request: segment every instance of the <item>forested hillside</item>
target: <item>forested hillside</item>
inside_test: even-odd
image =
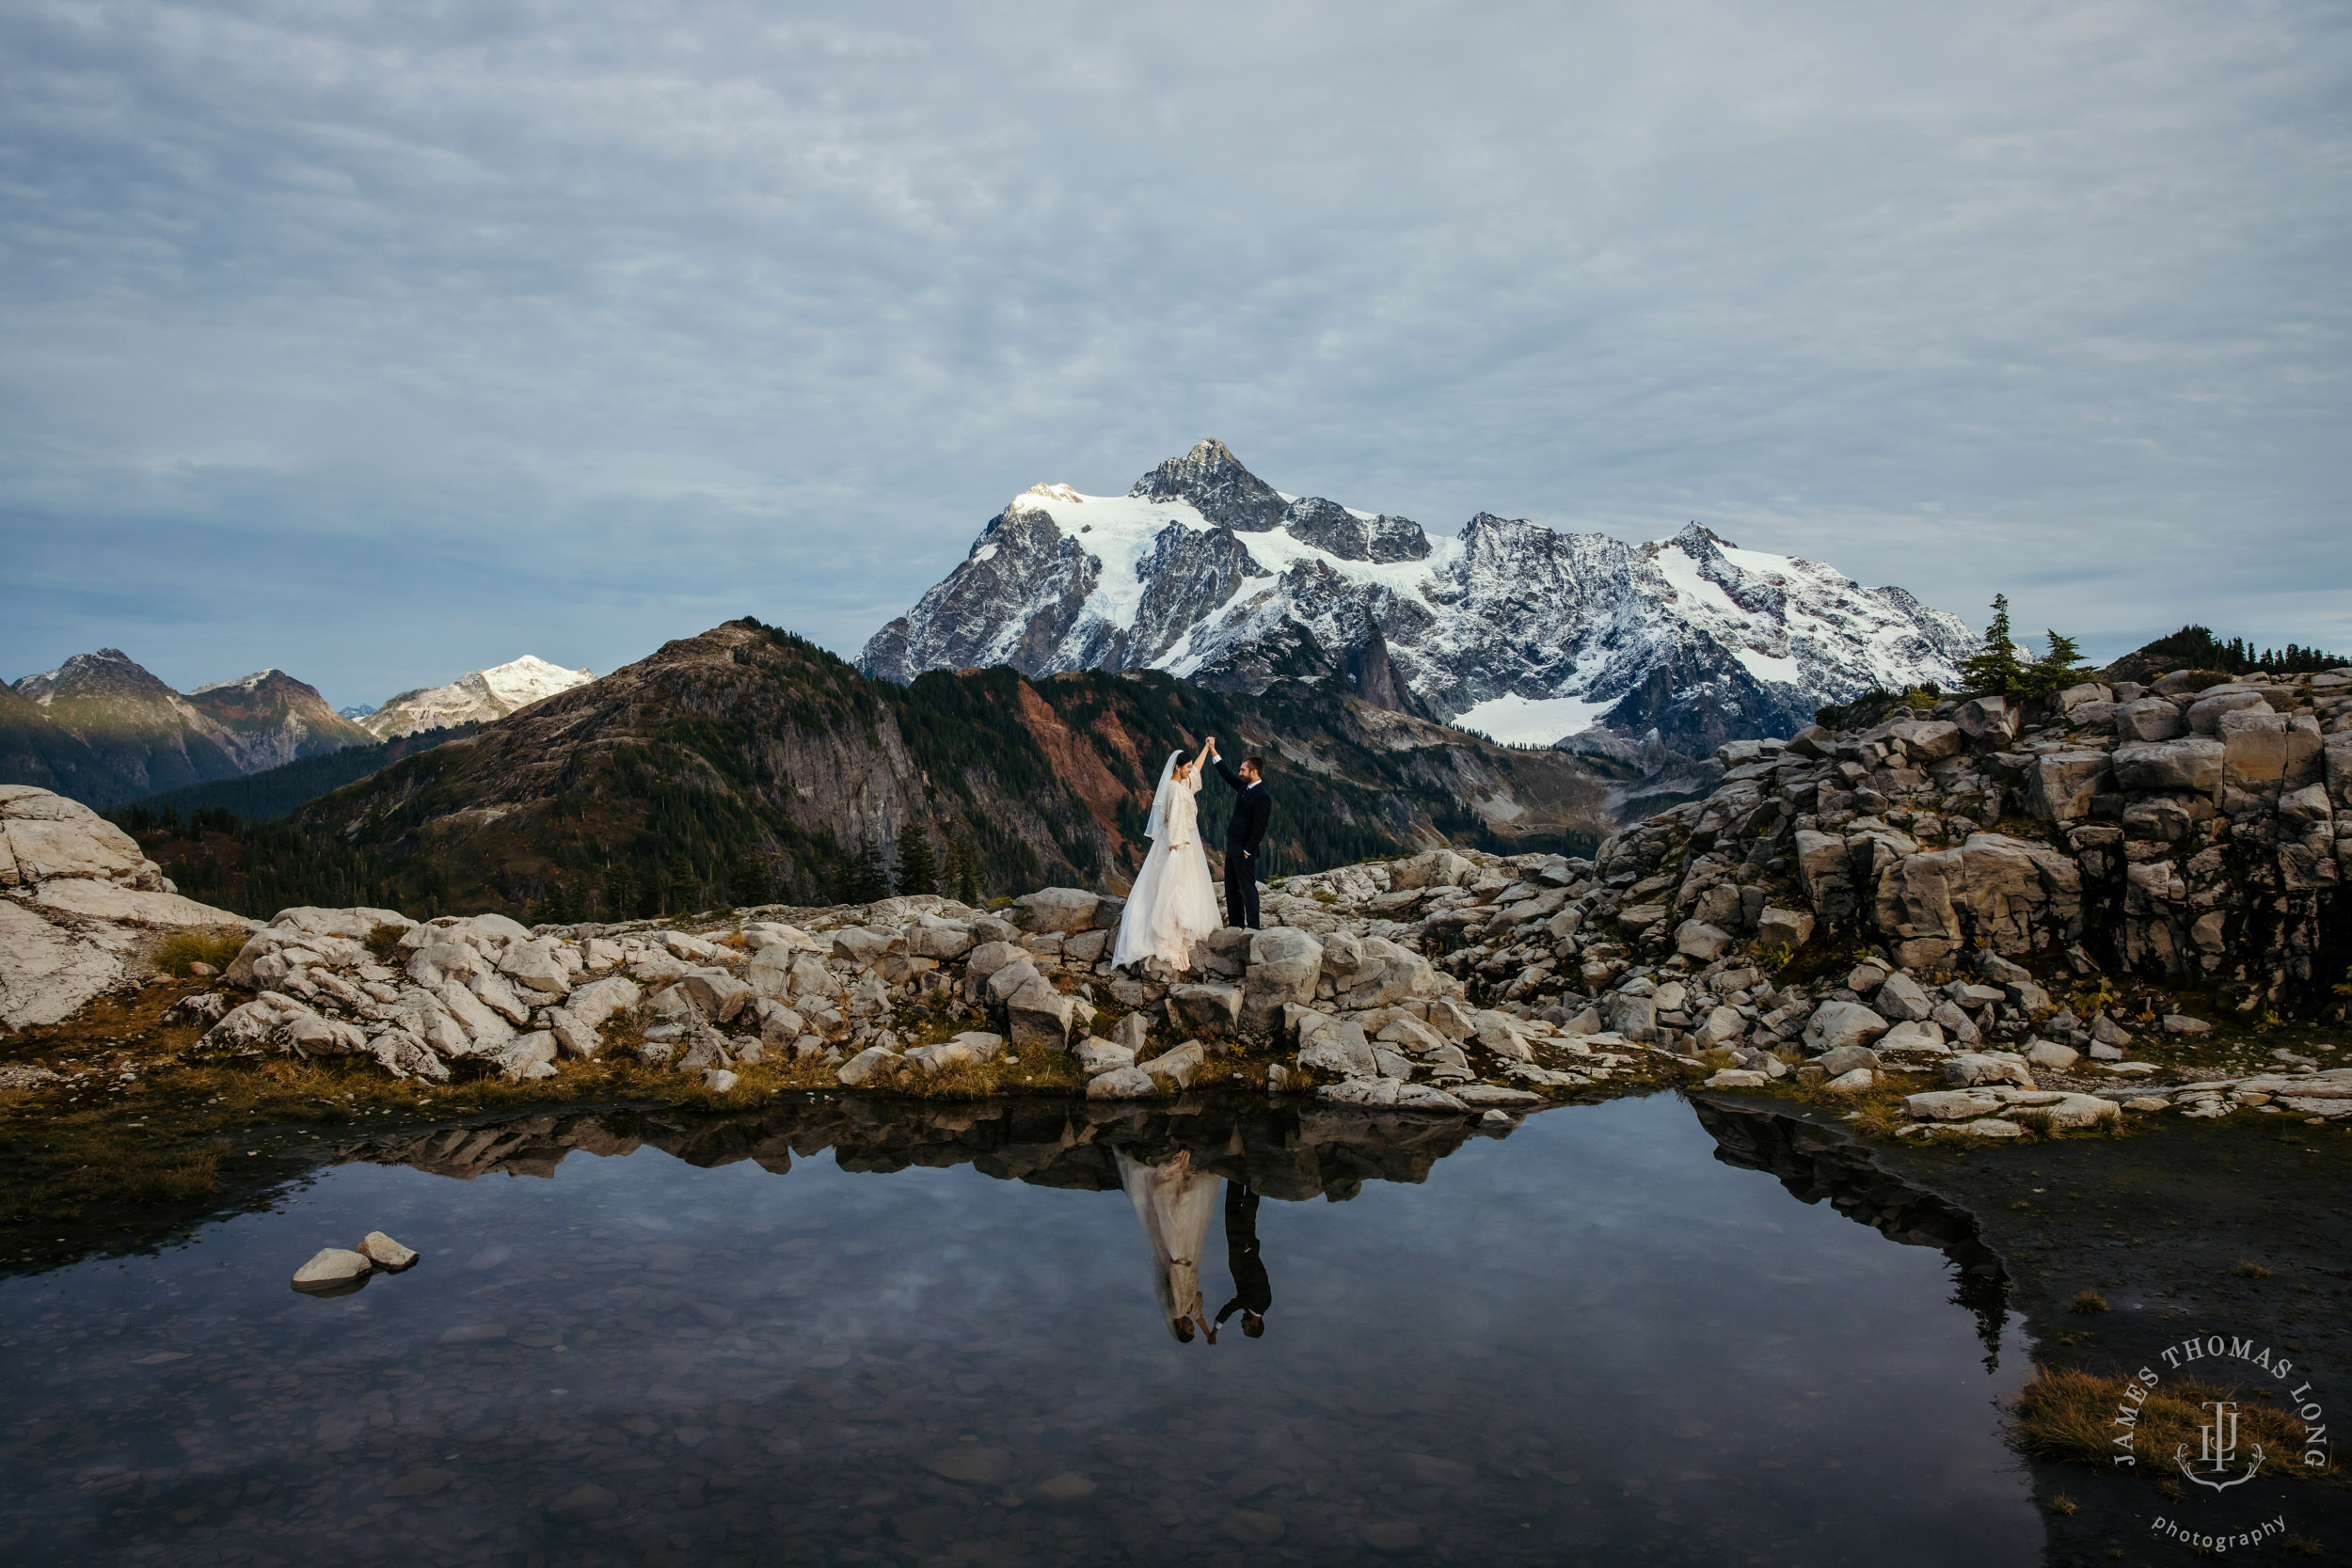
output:
[[[1140,862],[1150,794],[1168,751],[1218,734],[1229,755],[1263,754],[1277,804],[1267,871],[1278,876],[1447,840],[1499,847],[1589,847],[1606,829],[1602,788],[1588,762],[1561,752],[1508,750],[1317,687],[1281,681],[1258,697],[1213,692],[1164,674],[1086,672],[1029,681],[1004,668],[925,674],[907,687],[872,679],[803,639],[747,618],[664,646],[650,657],[307,803],[282,825],[234,824],[208,813],[202,833],[147,827],[171,875],[210,900],[262,912],[315,879],[321,901],[380,903],[421,914],[440,909],[497,909],[549,918],[619,917],[775,900],[815,902],[898,885],[924,873],[942,890],[982,897],[1054,882],[1121,887]],[[1203,796],[1205,836],[1219,843],[1231,796],[1214,780]]]

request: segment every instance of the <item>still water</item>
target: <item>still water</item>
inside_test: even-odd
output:
[[[2041,1554],[2026,1475],[2001,1447],[1995,1401],[2023,1376],[2024,1347],[2001,1315],[1997,1274],[1949,1211],[1789,1146],[1785,1127],[1661,1097],[1543,1113],[1502,1137],[1470,1136],[1453,1120],[1209,1102],[1169,1115],[1086,1107],[787,1107],[729,1123],[618,1114],[527,1121],[358,1146],[273,1211],[224,1219],[160,1257],[98,1261],[0,1285],[0,1553],[19,1562],[637,1564],[1199,1562],[2026,1563]],[[293,1293],[287,1278],[312,1251],[380,1228],[424,1254],[417,1267],[333,1299]]]

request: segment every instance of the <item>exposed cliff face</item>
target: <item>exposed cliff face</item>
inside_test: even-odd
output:
[[[1726,748],[1727,775],[1708,800],[1677,807],[1613,840],[1598,857],[1602,878],[1631,892],[1596,907],[1652,951],[1672,949],[1688,921],[1737,937],[1771,925],[1768,900],[1799,912],[1779,939],[1837,954],[1874,944],[1894,965],[1931,975],[2002,959],[2054,977],[2110,975],[2220,997],[2238,1013],[2303,1008],[2339,1015],[2352,933],[2339,890],[2352,856],[2352,670],[2289,677],[2172,673],[2153,686],[2085,684],[2022,707],[1994,697],[1919,710],[1895,704],[1839,732],[1808,726],[1787,744]],[[2033,1008],[2022,1000],[1977,1026],[2023,1024]]]
[[[815,901],[843,849],[894,840],[910,821],[925,827],[939,852],[959,839],[974,849],[986,891],[1027,889],[1046,880],[1120,886],[1140,860],[1150,793],[1167,752],[1216,733],[1230,754],[1262,752],[1278,801],[1271,863],[1278,872],[1461,836],[1476,842],[1545,847],[1605,833],[1605,788],[1588,764],[1562,753],[1517,752],[1290,681],[1252,697],[1227,695],[1158,674],[1073,673],[1032,683],[1005,669],[927,675],[908,687],[871,681],[804,641],[746,620],[668,644],[651,657],[311,802],[297,820],[358,847],[386,869],[385,899],[516,907],[564,887],[583,900],[601,898],[616,866],[640,889],[676,871],[720,888],[747,858],[777,895]],[[1221,832],[1226,798],[1213,784],[1202,816],[1212,844]]]
[[[1819,707],[1877,687],[1949,682],[1973,640],[1966,626],[1898,588],[1866,589],[1820,563],[1741,549],[1694,524],[1669,540],[1640,545],[1479,514],[1455,537],[1432,539],[1410,518],[1356,511],[1322,498],[1285,499],[1248,472],[1220,442],[1207,441],[1148,473],[1125,498],[1088,497],[1058,483],[1026,491],[988,525],[964,563],[870,641],[859,660],[866,673],[904,683],[923,671],[1004,662],[1031,676],[1079,669],[1160,668],[1222,689],[1254,693],[1275,679],[1334,680],[1365,701],[1476,728],[1515,743],[1548,744],[1597,724],[1636,739],[1654,729],[1670,748],[1702,754],[1726,739],[1791,734]]]
[[[333,711],[317,689],[274,668],[238,679],[199,687],[188,694],[188,703],[214,722],[217,740],[230,754],[239,773],[255,773],[305,757],[373,742],[368,731]]]

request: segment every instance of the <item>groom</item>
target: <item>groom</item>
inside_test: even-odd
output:
[[[1227,833],[1224,866],[1228,926],[1257,929],[1262,927],[1257,889],[1261,866],[1260,851],[1267,830],[1271,807],[1270,796],[1263,781],[1260,758],[1245,757],[1237,771],[1218,753],[1213,753],[1218,773],[1237,793]],[[1206,744],[1213,749],[1216,737],[1210,736]]]

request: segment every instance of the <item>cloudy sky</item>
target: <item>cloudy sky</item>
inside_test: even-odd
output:
[[[602,672],[724,618],[753,612],[848,652],[949,568],[1005,499],[1040,480],[1119,492],[1160,458],[1215,434],[1272,483],[1454,528],[1477,509],[1640,539],[1700,519],[1745,546],[1806,554],[1980,621],[1993,592],[2108,655],[2195,618],[2230,631],[2352,649],[2346,281],[2352,275],[2352,10],[2340,4],[1785,4],[716,5],[601,0],[416,7],[353,0],[16,0],[0,27],[0,676],[114,643],[181,686],[278,664],[352,703],[530,652]]]

